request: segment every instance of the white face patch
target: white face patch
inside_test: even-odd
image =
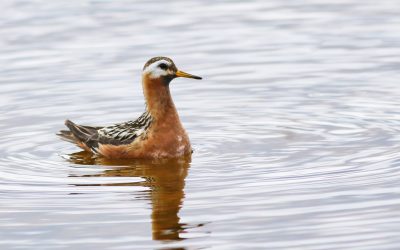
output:
[[[148,74],[150,78],[158,78],[162,76],[165,76],[172,73],[169,69],[165,70],[160,68],[159,65],[161,64],[165,64],[169,67],[168,68],[172,65],[171,64],[169,61],[163,60],[159,60],[149,65],[144,69],[143,74]]]

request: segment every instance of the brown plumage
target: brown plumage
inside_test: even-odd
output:
[[[142,76],[142,81],[143,91],[147,105],[144,113],[136,120],[105,127],[95,127],[78,125],[68,120],[64,123],[70,130],[63,130],[58,134],[63,139],[73,143],[85,150],[109,158],[172,158],[190,155],[192,151],[188,136],[181,123],[170,93],[169,85],[172,80],[177,77],[184,77],[188,78],[201,79],[201,78],[178,70],[171,59],[164,57],[156,57],[149,60],[144,66]]]

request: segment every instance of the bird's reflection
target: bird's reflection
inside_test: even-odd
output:
[[[152,230],[154,240],[181,240],[180,232],[191,226],[180,223],[178,213],[182,204],[184,196],[184,189],[185,181],[190,163],[191,158],[185,158],[170,160],[111,160],[103,158],[94,158],[91,154],[84,152],[80,152],[69,155],[69,161],[76,164],[93,165],[98,165],[115,166],[115,168],[105,170],[101,173],[97,174],[80,176],[83,177],[142,177],[144,181],[137,183],[126,183],[122,185],[137,185],[149,187],[149,195],[152,205]],[[114,185],[121,185],[120,183]]]

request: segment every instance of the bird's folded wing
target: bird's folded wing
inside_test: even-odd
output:
[[[145,112],[138,119],[134,121],[130,121],[113,125],[111,126],[105,127],[97,131],[97,139],[99,143],[104,144],[109,144],[116,145],[127,144],[132,143],[135,139],[141,135],[146,132],[146,130],[151,126],[152,119],[149,113]]]

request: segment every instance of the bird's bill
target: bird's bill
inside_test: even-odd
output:
[[[176,77],[183,77],[187,78],[200,79],[198,80],[202,79],[202,77],[196,76],[179,70],[176,73]]]

